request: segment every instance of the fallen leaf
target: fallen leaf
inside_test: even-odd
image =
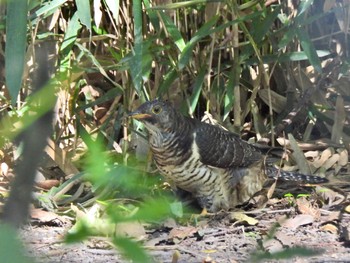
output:
[[[169,233],[168,239],[174,239],[174,238],[182,240],[192,235],[197,232],[197,228],[190,226],[188,227],[181,227],[172,229]]]
[[[313,216],[315,219],[319,219],[321,215],[321,213],[318,207],[313,206],[310,201],[303,197],[296,199],[296,201],[297,207],[300,213]]]
[[[313,164],[315,168],[319,168],[331,157],[334,152],[334,149],[332,148],[328,148],[324,150],[319,158],[314,161]]]
[[[275,239],[269,239],[263,242],[263,246],[267,252],[274,253],[282,250],[283,248],[282,243]]]
[[[339,161],[340,156],[339,154],[335,154],[331,156],[322,166],[325,170],[328,170],[329,169],[335,164]]]
[[[204,263],[217,263],[215,261],[208,256],[201,262]]]
[[[172,256],[172,261],[170,262],[175,263],[177,263],[178,262],[180,258],[180,254],[178,250],[175,250]]]
[[[318,157],[320,153],[318,152],[320,151],[308,151],[304,153],[304,154],[306,158],[310,158],[314,159]]]
[[[36,186],[43,189],[48,190],[49,190],[53,187],[55,187],[59,186],[60,182],[59,180],[51,179],[47,180],[41,181],[40,182],[36,182]]]
[[[41,210],[43,209],[36,209],[36,208],[31,210],[31,220],[42,225],[48,224],[52,225],[53,222],[56,225],[61,225],[68,222],[68,220],[67,218],[56,214],[57,213]]]
[[[332,212],[328,215],[326,220],[325,221],[329,222],[336,221],[340,219],[341,213],[340,211],[334,211]]]
[[[327,224],[326,224],[320,227],[320,230],[332,233],[333,234],[337,234],[338,232],[338,228],[334,225],[329,223]]]
[[[350,213],[350,205],[347,205],[344,210],[346,211],[344,212]]]
[[[250,225],[256,225],[258,222],[259,221],[254,218],[246,215],[246,214],[239,212],[232,212],[230,215],[230,219],[236,221],[241,222],[245,222]]]
[[[280,137],[276,139],[277,141],[280,145],[281,146],[289,147],[290,145],[290,141],[288,139],[281,137]]]
[[[287,234],[282,232],[283,231],[277,231],[275,234],[275,238],[280,241],[284,248],[285,247],[292,247],[293,244],[297,244],[298,242],[294,236],[288,235]]]
[[[139,239],[141,238],[142,239],[146,236],[146,232],[144,226],[139,222],[136,221],[132,222],[127,222],[117,223],[115,227],[116,231],[115,230],[116,235],[127,237],[130,237]]]
[[[314,222],[314,217],[310,215],[303,214],[299,214],[301,215],[298,215],[293,218],[288,219],[283,222],[281,222],[281,226],[285,227],[296,230],[299,226],[307,225],[310,224]]]
[[[348,159],[348,151],[345,149],[340,149],[339,152],[339,162],[338,160],[339,165],[343,166],[347,165],[349,160]]]

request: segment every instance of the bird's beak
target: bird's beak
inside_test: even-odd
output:
[[[135,111],[137,112],[132,112],[128,114],[129,117],[139,120],[145,119],[151,117],[151,115],[146,113],[142,113]]]

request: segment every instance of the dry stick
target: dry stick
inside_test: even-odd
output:
[[[18,164],[15,170],[16,172],[16,176],[13,182],[9,198],[5,204],[2,216],[2,221],[16,227],[18,227],[25,222],[29,214],[29,208],[32,198],[32,192],[34,188],[34,181],[37,168],[42,157],[43,151],[47,144],[47,139],[52,131],[52,122],[53,112],[52,109],[40,117],[19,136],[16,141],[23,141],[23,158]],[[47,48],[43,47],[37,55],[38,66],[36,74],[36,79],[34,83],[35,91],[39,91],[49,81],[48,62],[47,60],[48,56]],[[54,90],[52,90],[52,96],[54,96]]]

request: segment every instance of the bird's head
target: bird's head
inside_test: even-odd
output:
[[[137,109],[129,114],[128,116],[143,122],[147,129],[151,132],[168,132],[173,130],[176,123],[177,117],[178,119],[176,110],[172,107],[170,103],[157,99],[150,101],[148,101],[143,104]]]

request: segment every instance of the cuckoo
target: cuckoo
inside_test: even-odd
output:
[[[306,183],[323,183],[328,180],[321,177],[285,171],[276,168],[265,163],[265,154],[261,149],[241,139],[236,135],[217,126],[211,125],[192,118],[186,117],[181,114],[168,102],[158,99],[146,102],[133,112],[129,116],[142,122],[148,131],[150,148],[155,162],[161,174],[173,185],[192,194],[197,200],[200,206],[211,212],[229,209],[244,203],[262,189],[266,181],[270,178],[280,178],[284,180],[299,181]]]

